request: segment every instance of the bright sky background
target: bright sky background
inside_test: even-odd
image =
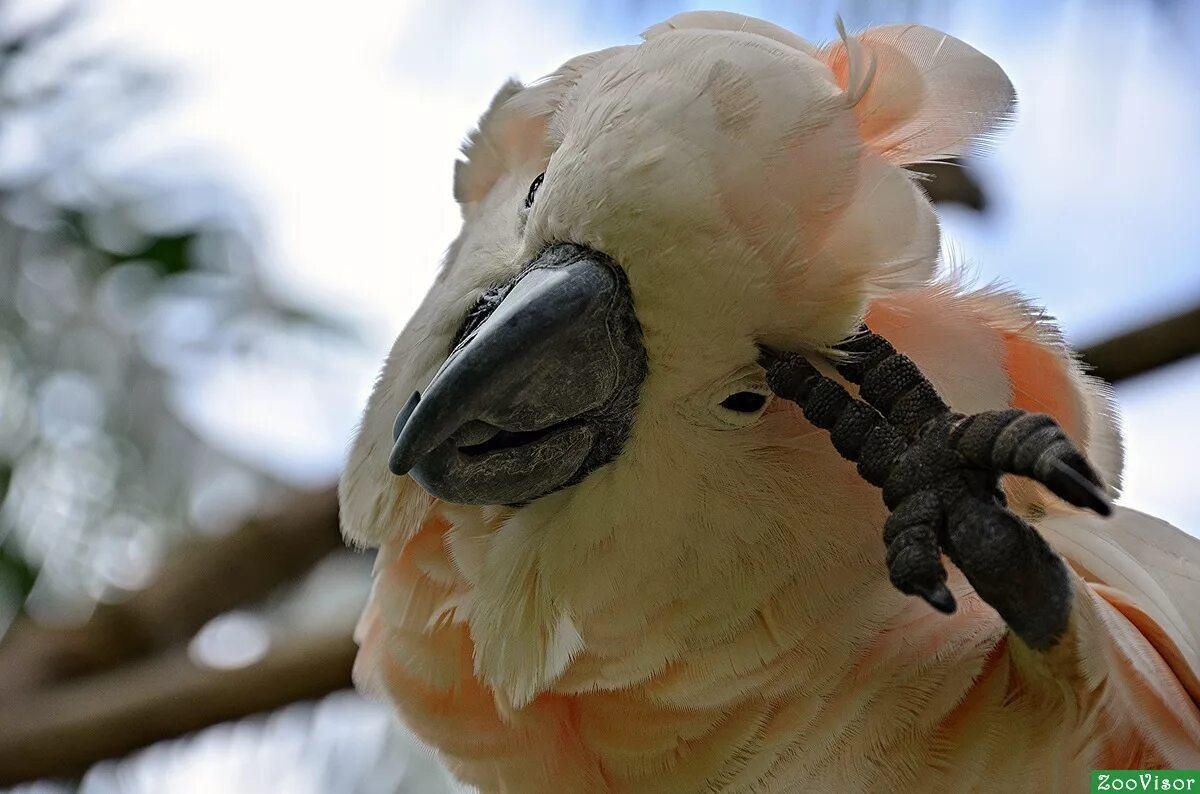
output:
[[[181,153],[214,163],[249,196],[264,220],[270,261],[279,287],[353,318],[366,330],[367,352],[315,393],[306,393],[297,373],[283,369],[217,371],[187,399],[198,422],[226,444],[300,482],[331,479],[378,363],[422,295],[459,220],[450,195],[451,166],[459,142],[505,76],[535,79],[575,53],[633,39],[641,29],[689,4],[668,2],[625,3],[352,1],[335,4],[229,0],[96,0],[94,34],[165,68],[177,78],[177,98],[130,144],[130,158]],[[1200,300],[1200,224],[1195,223],[1195,188],[1200,179],[1200,18],[1197,4],[1160,3],[1161,16],[1147,3],[742,3],[719,5],[766,16],[815,39],[830,38],[839,9],[851,27],[906,19],[931,23],[970,42],[999,61],[1012,76],[1020,97],[1020,116],[982,169],[996,209],[985,217],[951,209],[946,215],[947,239],[984,279],[1002,278],[1043,302],[1075,341],[1088,342]],[[1184,406],[1200,404],[1200,362],[1194,361],[1119,389],[1130,446],[1127,501],[1197,530],[1200,510],[1184,456],[1200,444],[1200,424],[1183,415]]]

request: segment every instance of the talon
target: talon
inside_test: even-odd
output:
[[[1113,512],[1102,482],[1053,417],[1012,408],[965,416],[953,413],[913,362],[865,327],[859,335],[838,346],[853,357],[833,364],[845,378],[861,386],[857,400],[797,354],[764,350],[760,362],[767,371],[768,383],[778,396],[798,403],[811,423],[830,431],[835,448],[845,458],[857,463],[862,478],[880,488],[890,515],[884,529],[889,579],[899,591],[920,597],[936,610],[948,614],[956,611],[956,600],[946,584],[943,551],[960,568],[976,592],[1002,616],[1012,630],[1030,647],[1042,650],[1052,647],[1065,632],[1071,609],[1071,587],[1066,565],[1034,528],[1009,511],[999,478],[1006,473],[1038,480],[1062,500],[1105,516]]]
[[[920,589],[917,594],[923,598],[931,607],[945,614],[953,614],[956,609],[956,600],[944,582],[938,584],[931,588]]]
[[[906,594],[919,596],[937,610],[948,614],[956,610],[955,600],[945,584],[947,573],[942,563],[937,536],[932,527],[925,525],[901,527],[895,519],[905,513],[916,514],[921,506],[906,506],[891,517],[885,529],[885,541],[888,545],[887,562],[890,580],[897,589]]]
[[[1061,460],[1055,460],[1050,465],[1050,472],[1043,478],[1043,482],[1053,493],[1071,504],[1091,510],[1102,516],[1109,516],[1112,512],[1112,506],[1106,495],[1094,483]]]

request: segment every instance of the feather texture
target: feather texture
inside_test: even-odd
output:
[[[826,350],[865,320],[920,366],[956,410],[971,412],[1011,406],[1052,413],[1095,463],[1115,495],[1120,482],[1120,446],[1108,391],[1082,371],[1049,319],[1011,291],[967,288],[954,273],[937,274],[938,230],[932,208],[897,164],[961,154],[986,135],[1011,106],[1011,88],[996,64],[951,37],[915,26],[873,29],[820,50],[769,23],[720,12],[688,12],[648,30],[643,44],[580,55],[538,84],[504,86],[465,147],[454,185],[465,219],[434,286],[393,347],[366,409],[340,488],[344,533],[355,543],[379,546],[374,587],[358,628],[357,685],[387,697],[465,782],[487,791],[671,792],[852,790],[974,790],[993,785],[1084,791],[1092,767],[1200,766],[1198,543],[1162,523],[1125,510],[1106,523],[1058,506],[1046,492],[1022,482],[1005,482],[1011,506],[1037,525],[1076,571],[1076,600],[1068,638],[1047,655],[1023,647],[955,569],[948,580],[960,609],[945,617],[894,590],[886,578],[880,497],[794,407],[781,401],[735,424],[718,406],[729,393],[763,385],[757,345],[804,351]],[[577,484],[519,507],[446,505],[387,469],[392,421],[412,391],[423,389],[448,353],[460,321],[484,289],[512,278],[547,243],[566,240],[604,250],[626,270],[650,362],[624,452]],[[529,182],[545,171],[536,204],[523,209]]]
[[[872,28],[853,38],[843,35],[843,40],[820,51],[838,82],[850,95],[863,139],[876,151],[894,163],[905,164],[949,158],[974,152],[993,130],[1012,113],[1015,95],[1011,84],[998,64],[959,40],[938,31],[917,24]]]
[[[678,14],[661,23],[652,26],[644,32],[643,37],[648,40],[665,34],[672,31],[690,29],[728,31],[752,34],[764,37],[788,46],[808,55],[814,55],[819,51],[817,47],[790,31],[766,21],[735,13],[720,11],[690,11]]]

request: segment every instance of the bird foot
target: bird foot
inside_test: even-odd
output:
[[[1027,645],[1040,650],[1051,648],[1065,632],[1071,609],[1071,587],[1066,565],[1029,523],[1009,510],[999,479],[1006,473],[1032,478],[1069,503],[1107,516],[1112,511],[1100,478],[1053,418],[1013,408],[968,415],[952,412],[912,361],[894,350],[886,340],[865,330],[839,348],[852,355],[834,365],[847,380],[860,386],[860,399],[855,399],[840,384],[817,371],[802,355],[764,349],[760,359],[773,392],[800,405],[809,421],[830,431],[837,451],[857,464],[862,477],[880,488],[889,513],[883,532],[890,581],[902,592],[920,597],[940,612],[951,613],[957,608],[940,555],[944,553],[960,568],[973,587]]]

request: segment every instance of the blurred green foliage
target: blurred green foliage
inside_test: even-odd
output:
[[[189,152],[140,158],[128,135],[168,98],[166,82],[153,71],[124,57],[80,46],[78,32],[86,19],[83,4],[68,4],[39,17],[25,5],[0,0],[0,635],[19,603],[41,619],[81,619],[97,599],[117,598],[144,583],[171,545],[193,528],[219,529],[279,485],[251,466],[215,448],[181,414],[178,395],[197,373],[252,351],[261,339],[306,327],[323,333],[345,330],[338,322],[278,297],[263,278],[256,220],[230,186],[215,178]]]

